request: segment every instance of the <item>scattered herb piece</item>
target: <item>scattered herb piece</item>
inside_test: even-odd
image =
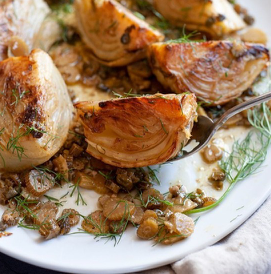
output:
[[[243,206],[241,207],[236,209],[237,212],[239,210],[245,207]]]
[[[106,242],[110,241],[114,241],[114,246],[116,246],[120,241],[123,235],[123,234],[129,224],[130,216],[129,206],[126,200],[120,200],[112,210],[109,215],[108,217],[115,211],[120,203],[125,203],[125,208],[124,213],[121,220],[114,226],[113,227],[113,231],[111,232],[105,233],[104,230],[105,223],[107,222],[108,218],[103,221],[102,222],[102,218],[98,224],[91,216],[87,216],[79,215],[82,217],[88,222],[95,228],[99,231],[96,233],[91,233],[87,231],[82,229],[77,229],[79,230],[78,232],[70,233],[69,235],[73,234],[84,233],[89,234],[95,236],[95,239],[103,239],[107,240]],[[121,231],[119,234],[118,232],[121,227]]]
[[[142,20],[145,20],[145,16],[138,12],[135,11],[133,12],[135,16]]]
[[[117,97],[118,98],[122,98],[137,97],[141,97],[146,95],[136,94],[131,92],[134,90],[130,89],[130,91],[123,94],[124,95],[115,92],[113,91],[112,90],[113,95]]]
[[[99,174],[103,176],[106,180],[110,180],[113,179],[112,173],[112,169],[108,174],[103,173],[102,171],[98,171]]]
[[[29,135],[34,132],[40,133],[43,134],[47,133],[46,131],[40,130],[32,126],[32,127],[27,126],[25,131],[20,130],[26,125],[22,124],[21,124],[18,129],[16,134],[15,136],[13,132],[7,144],[6,149],[14,154],[16,152],[20,162],[23,156],[27,157],[27,155],[25,153],[25,148],[20,144],[20,140],[21,138]]]
[[[152,196],[153,195],[149,195],[147,198],[147,201],[144,201],[142,195],[144,193],[140,192],[136,199],[139,200],[142,207],[146,208],[151,204],[163,204],[168,206],[172,206],[174,205],[173,203],[168,201],[169,200],[165,200]]]
[[[80,181],[78,179],[77,183],[74,184],[69,187],[70,189],[71,187],[72,191],[70,195],[71,198],[75,192],[76,191],[77,191],[77,195],[76,204],[79,205],[81,201],[82,205],[87,205],[87,204],[84,199],[80,191],[80,187],[79,185]]]
[[[160,184],[160,182],[156,174],[157,171],[158,173],[158,170],[157,169],[153,169],[148,166],[148,168],[147,166],[148,172],[152,180],[155,181],[159,186]]]
[[[234,221],[241,216],[243,215],[238,215],[229,222],[232,222]]]
[[[168,132],[165,127],[162,120],[161,121],[161,117],[159,120],[160,120],[161,125],[164,132],[168,135]]]

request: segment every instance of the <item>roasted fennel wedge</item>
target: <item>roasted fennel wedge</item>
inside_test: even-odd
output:
[[[16,56],[27,55],[31,50],[35,41],[36,37],[45,18],[49,13],[50,10],[48,6],[45,1],[41,0],[7,0],[3,1],[0,1],[0,61],[8,57],[12,56]]]
[[[59,72],[54,65],[49,55],[40,50],[33,50],[29,56],[17,57],[12,57],[0,62],[0,115],[0,170],[11,171],[20,171],[43,163],[52,157],[61,147],[66,139],[72,118],[73,107],[64,82]]]
[[[140,167],[162,163],[176,156],[189,139],[194,120],[196,117],[196,111],[197,105],[195,96],[192,94],[168,95],[157,94],[152,96],[117,99],[108,101],[98,102],[80,102],[75,105],[78,110],[79,116],[84,127],[84,131],[88,145],[87,152],[96,158],[111,165],[125,168],[136,167]]]
[[[209,102],[214,105],[220,105],[240,96],[242,92],[249,88],[255,79],[266,66],[269,60],[269,50],[262,45],[256,44],[231,42],[227,41],[209,41],[207,42],[193,42],[183,43],[173,42],[152,44],[149,49],[148,55],[150,64],[154,73],[159,81],[167,88],[177,93],[182,93],[188,90],[193,93],[199,98]]]
[[[123,66],[135,61],[142,59],[146,56],[146,48],[151,43],[163,40],[163,35],[157,31],[153,29],[146,23],[142,20],[138,18],[130,11],[114,0],[75,0],[75,8],[78,24],[78,28],[81,34],[82,39],[90,50],[93,56],[100,62],[108,66]]]
[[[239,30],[244,28],[246,25],[239,15],[235,11],[232,5],[226,0],[189,0],[191,1],[183,0],[172,0],[168,1],[162,0],[154,0],[154,6],[159,13],[160,13],[168,20],[174,25],[180,26],[184,26],[188,29],[193,30],[203,31],[216,38]]]

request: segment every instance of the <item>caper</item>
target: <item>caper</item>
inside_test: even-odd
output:
[[[121,43],[126,44],[128,44],[130,41],[130,37],[129,33],[124,33],[121,38]]]
[[[210,17],[206,20],[205,24],[207,27],[211,27],[216,21],[217,20],[213,17]]]
[[[214,144],[210,144],[212,145],[209,145],[203,150],[202,155],[204,160],[208,163],[213,163],[221,159],[223,155],[223,153],[221,149],[215,145]]]

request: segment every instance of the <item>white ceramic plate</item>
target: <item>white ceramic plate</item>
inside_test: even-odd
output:
[[[91,236],[84,234],[80,234],[60,237],[46,242],[41,240],[37,232],[14,227],[9,230],[14,235],[0,239],[0,251],[17,259],[36,265],[50,269],[78,273],[112,273],[133,272],[160,266],[176,261],[191,253],[213,244],[234,230],[248,218],[265,200],[271,192],[270,176],[271,158],[270,152],[260,172],[239,183],[225,200],[215,209],[202,215],[196,225],[195,233],[189,238],[172,246],[153,245],[152,241],[141,241],[136,236],[135,229],[131,228],[125,233],[120,243],[115,247],[113,242],[97,241]],[[190,191],[195,189],[200,184],[205,184],[210,170],[206,170],[207,166],[202,164],[199,156],[195,155],[188,159],[172,164],[164,165],[159,172],[159,177],[162,183],[160,190],[166,192],[170,184],[183,183]],[[256,25],[265,31],[271,39],[270,16],[271,0],[260,0],[256,1],[250,0],[239,0],[256,18]],[[90,191],[84,191],[83,195],[87,201],[88,206],[78,208],[81,214],[87,215],[96,208],[97,195]],[[232,132],[222,132],[217,136],[227,142],[237,134],[237,129]],[[64,189],[58,194],[54,189],[49,195],[59,197],[68,190]],[[71,201],[64,206],[76,208],[73,201]],[[213,195],[220,197],[221,193],[213,193]],[[206,186],[207,191],[211,190]]]

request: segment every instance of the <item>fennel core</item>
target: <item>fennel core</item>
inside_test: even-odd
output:
[[[195,209],[185,212],[186,214],[199,213],[212,209],[221,203],[237,183],[242,180],[255,173],[265,160],[271,141],[271,112],[265,103],[260,106],[248,111],[248,119],[253,128],[242,141],[235,141],[232,148],[232,152],[223,158],[219,163],[220,167],[225,173],[230,185],[222,196],[212,205],[202,208]]]

